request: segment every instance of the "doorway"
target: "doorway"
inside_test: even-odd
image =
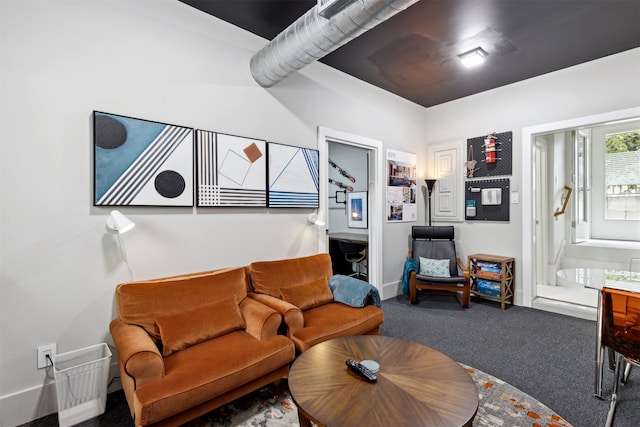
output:
[[[320,205],[319,210],[329,222],[330,221],[329,206],[329,184],[328,180],[329,156],[329,144],[342,144],[362,149],[368,152],[368,165],[369,169],[368,178],[368,227],[366,231],[368,238],[368,261],[367,269],[368,281],[382,293],[382,249],[383,207],[382,190],[384,186],[384,161],[381,141],[320,126],[318,126],[318,143],[320,167]],[[319,232],[325,233],[318,237],[318,253],[329,253],[328,229],[331,225],[328,221],[326,227]]]
[[[624,268],[626,263],[604,259],[602,253],[612,253],[611,247],[624,251],[622,258],[630,256],[640,245],[632,242],[630,249],[628,243],[600,242],[593,245],[589,239],[584,240],[584,230],[571,230],[576,226],[586,226],[578,222],[588,220],[588,211],[582,210],[583,216],[578,216],[578,221],[566,215],[554,216],[551,209],[555,210],[558,202],[555,198],[558,186],[562,187],[562,180],[579,191],[572,197],[580,197],[582,202],[589,189],[585,185],[584,170],[578,172],[579,159],[570,153],[576,153],[574,142],[585,142],[583,130],[609,123],[639,117],[640,108],[623,110],[559,122],[524,128],[522,137],[523,145],[522,157],[523,175],[523,305],[589,319],[595,319],[595,296],[585,303],[580,295],[585,290],[568,282],[558,284],[557,270],[561,267],[593,266],[603,268]],[[549,158],[549,153],[563,145],[563,150],[555,151],[556,155],[568,157],[562,160],[563,170],[559,171]],[[559,257],[567,252],[566,243],[571,244],[571,250],[576,250],[568,261]],[[570,213],[574,216],[581,205],[576,203],[572,206]],[[590,259],[591,255],[585,255],[585,250],[595,253],[595,262]],[[558,291],[555,295],[545,294],[546,290]],[[620,258],[620,252],[615,252],[615,257]]]

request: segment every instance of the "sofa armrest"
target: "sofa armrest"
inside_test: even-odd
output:
[[[260,340],[264,340],[276,336],[279,327],[282,321],[282,317],[280,313],[274,309],[251,298],[244,298],[239,306],[243,317],[246,323],[246,332]]]
[[[118,354],[118,358],[125,372],[134,379],[136,388],[152,381],[163,377],[165,373],[163,357],[151,338],[143,328],[136,325],[128,324],[118,319],[114,319],[110,325],[110,329]]]
[[[292,304],[269,295],[251,292],[247,294],[255,300],[272,308],[280,313],[288,330],[287,334],[289,338],[297,331],[303,328],[304,324],[304,320],[302,312],[299,308]]]

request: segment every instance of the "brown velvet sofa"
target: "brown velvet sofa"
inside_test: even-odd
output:
[[[287,336],[294,342],[298,353],[302,353],[314,345],[324,341],[338,337],[371,334],[379,334],[381,325],[384,321],[384,312],[376,305],[366,305],[362,307],[355,307],[335,301],[328,284],[333,275],[330,255],[325,253],[304,257],[272,261],[253,262],[248,267],[251,283],[250,297],[277,310],[282,314]]]
[[[287,377],[290,362],[295,359],[295,347],[289,339],[276,333],[282,322],[281,314],[247,295],[248,280],[246,267],[228,269],[118,285],[116,293],[117,318],[111,322],[110,328],[117,351],[121,381],[135,425],[177,426],[265,385]]]

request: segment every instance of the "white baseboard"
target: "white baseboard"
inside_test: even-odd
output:
[[[25,390],[8,395],[3,396],[0,400],[0,427],[14,427],[37,419],[53,413],[57,412],[57,402],[55,386],[55,382],[52,378],[48,383],[30,388]]]
[[[0,397],[0,427],[14,427],[43,417],[57,412],[57,399],[53,371],[47,374],[47,383],[14,393]],[[109,382],[114,378],[119,376],[117,361],[112,360],[110,365]],[[114,380],[108,389],[108,393],[114,391],[121,389],[120,381]]]
[[[538,297],[533,302],[533,308],[579,318],[595,321],[597,316],[596,308],[554,300]]]
[[[381,299],[384,300],[389,299],[402,294],[402,286],[401,281],[397,281],[389,283],[383,284],[382,290],[380,293]]]

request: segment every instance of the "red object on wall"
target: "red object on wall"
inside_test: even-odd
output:
[[[493,135],[489,135],[485,140],[485,159],[486,163],[496,163],[496,142],[497,138]]]

